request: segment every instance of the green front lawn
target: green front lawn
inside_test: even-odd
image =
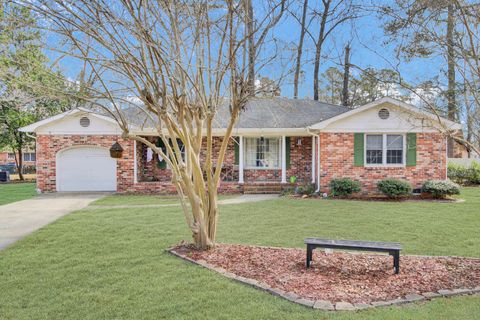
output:
[[[93,205],[100,206],[112,206],[151,205],[159,205],[180,204],[178,196],[170,196],[148,195],[139,195],[119,194],[115,194],[110,196],[99,199],[94,202]],[[223,200],[233,198],[238,196],[235,195],[219,195],[219,200]]]
[[[480,313],[480,296],[439,299],[429,302],[396,307],[374,309],[355,313],[330,313],[311,310],[227,279],[215,273],[185,262],[165,252],[164,249],[189,237],[182,214],[177,206],[157,208],[101,208],[73,213],[0,252],[0,319],[286,319],[476,319]],[[463,189],[464,203],[446,203],[418,202],[396,203],[319,200],[300,200],[282,199],[237,205],[221,205],[218,240],[222,242],[295,247],[302,247],[303,238],[307,236],[393,241],[402,241],[406,253],[432,255],[458,255],[480,257],[480,189]]]
[[[35,189],[36,183],[9,183],[7,184],[0,184],[0,205],[18,201],[34,197],[37,194]]]

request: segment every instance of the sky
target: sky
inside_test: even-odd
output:
[[[321,73],[332,66],[340,67],[339,64],[343,58],[343,48],[347,42],[351,41],[351,63],[362,68],[373,67],[377,69],[398,67],[402,76],[407,83],[417,84],[439,73],[443,62],[441,58],[415,59],[409,62],[399,61],[395,58],[394,44],[385,44],[386,38],[383,33],[382,26],[384,21],[372,14],[359,18],[353,23],[347,23],[336,29],[326,41],[323,52],[326,57],[321,60]],[[305,35],[304,54],[302,66],[305,76],[299,88],[299,98],[313,98],[313,66],[314,46],[309,37]],[[275,34],[271,35],[279,39],[293,49],[298,43],[300,28],[299,23],[287,15],[285,15],[275,30]],[[65,58],[60,61],[59,66],[64,75],[72,80],[76,78],[82,67],[80,63],[76,60]],[[273,79],[277,78],[286,69],[277,63],[260,71],[258,76],[268,76]],[[293,74],[284,80],[281,85],[281,96],[289,98],[293,97]],[[47,47],[58,47],[59,39],[54,34],[47,34]],[[52,62],[57,58],[58,54],[47,50],[47,54]],[[318,24],[313,23],[310,27],[315,36],[318,32]],[[360,2],[366,6],[370,5],[370,1]],[[293,58],[294,49],[287,54]],[[351,73],[359,73],[354,68]],[[293,64],[293,60],[290,60],[290,68]],[[310,0],[310,4],[318,0]]]

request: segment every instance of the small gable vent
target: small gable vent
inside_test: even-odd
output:
[[[384,120],[389,118],[390,114],[388,109],[384,108],[383,108],[379,110],[378,114],[379,118],[383,119]]]
[[[90,124],[90,119],[87,117],[82,117],[80,120],[80,125],[83,127],[88,127]]]

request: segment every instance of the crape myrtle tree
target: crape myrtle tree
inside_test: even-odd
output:
[[[263,37],[264,41],[255,44],[256,72],[275,60],[278,51],[269,46],[262,56],[262,50],[273,37],[273,29],[285,7],[285,0],[261,2],[253,17],[247,13],[249,5],[244,1],[168,0],[161,1],[135,0],[108,1],[102,0],[78,0],[64,1],[44,0],[32,1],[18,1],[35,11],[44,22],[44,27],[61,39],[63,47],[55,49],[62,54],[83,61],[97,78],[96,85],[86,88],[85,94],[80,97],[93,106],[101,108],[117,121],[123,133],[123,138],[132,139],[146,145],[165,160],[172,171],[172,181],[179,195],[187,224],[191,230],[195,246],[200,249],[207,249],[214,246],[218,220],[217,193],[225,154],[236,122],[249,97],[255,94],[248,81],[249,54],[253,38]],[[164,149],[132,130],[133,126],[125,115],[125,110],[142,114],[146,121],[154,125],[156,133],[163,142]],[[218,108],[228,103],[229,115],[218,152],[213,151],[213,128]],[[69,50],[61,49],[68,46]]]

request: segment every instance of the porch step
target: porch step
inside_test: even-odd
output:
[[[266,183],[264,184],[258,183],[260,184],[245,184],[243,188],[243,193],[246,194],[280,194],[282,191],[282,185],[278,184],[270,184]]]

